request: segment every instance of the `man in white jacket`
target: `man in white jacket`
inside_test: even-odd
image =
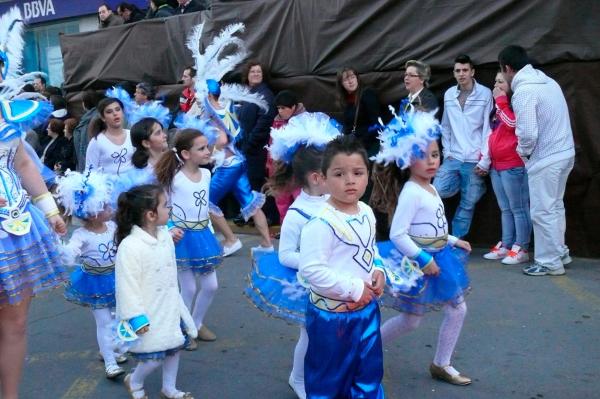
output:
[[[442,141],[444,160],[435,177],[433,183],[441,198],[449,198],[460,192],[461,198],[452,221],[452,234],[460,238],[464,237],[469,231],[476,204],[485,192],[486,188],[483,176],[487,174],[490,163],[487,147],[490,130],[489,124],[490,116],[493,106],[492,94],[490,89],[477,83],[474,78],[475,70],[469,55],[460,55],[455,59],[454,70],[454,76],[458,84],[449,88],[444,94],[444,110],[441,124],[442,130]]]
[[[565,274],[564,265],[572,262],[565,241],[566,220],[563,198],[568,176],[573,167],[575,154],[573,137],[566,100],[560,87],[555,81],[530,65],[526,51],[520,46],[508,46],[500,52],[498,59],[502,71],[513,92],[512,103],[516,118],[517,152],[524,159],[529,178],[530,206],[535,242],[535,262],[522,270],[525,274],[535,276]]]

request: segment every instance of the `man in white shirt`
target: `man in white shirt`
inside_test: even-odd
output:
[[[517,153],[524,159],[528,175],[531,217],[533,224],[535,244],[535,262],[522,270],[525,274],[534,276],[549,275],[561,275],[565,274],[564,265],[572,262],[565,241],[566,219],[563,199],[568,176],[574,165],[575,154],[573,137],[566,100],[558,83],[530,65],[526,50],[518,46],[508,46],[500,52],[498,57],[500,66],[506,80],[511,86],[513,93],[511,102],[516,116]]]
[[[490,132],[489,121],[493,105],[491,90],[477,83],[474,78],[475,70],[469,55],[460,55],[455,59],[454,74],[457,84],[446,91],[444,97],[444,110],[442,120],[442,141],[444,161],[437,173],[433,183],[440,196],[444,198],[449,198],[460,192],[461,198],[452,221],[452,234],[460,239],[469,232],[475,206],[486,190],[484,179],[490,164],[488,152],[488,137]]]

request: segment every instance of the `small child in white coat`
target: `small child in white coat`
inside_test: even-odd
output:
[[[185,346],[187,338],[182,330],[191,338],[195,338],[197,334],[194,322],[179,292],[177,277],[177,270],[173,240],[166,226],[170,211],[164,191],[157,185],[142,185],[120,194],[116,218],[117,224],[115,239],[118,246],[116,262],[116,288],[117,314],[120,319],[128,323],[139,339],[134,342],[129,351],[139,362],[134,371],[125,377],[125,384],[132,399],[148,398],[144,389],[144,379],[162,363],[163,376],[161,398],[189,399],[194,397],[188,392],[181,392],[175,387],[180,355],[179,350]]]

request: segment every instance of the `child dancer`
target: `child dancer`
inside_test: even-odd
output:
[[[328,197],[320,169],[324,145],[341,133],[326,115],[318,113],[312,114],[306,113],[294,118],[289,124],[278,129],[271,129],[272,143],[269,149],[270,156],[275,162],[275,170],[270,180],[270,187],[274,192],[295,190],[300,185],[300,193],[291,206],[281,228],[281,236],[278,254],[264,254],[254,261],[254,267],[246,293],[258,308],[268,313],[300,325],[300,337],[294,351],[293,367],[288,381],[290,386],[300,399],[306,398],[304,383],[304,359],[308,342],[308,336],[303,322],[309,293],[296,277],[300,256],[299,251],[301,230],[304,226],[318,211],[324,204]]]
[[[156,173],[159,183],[168,190],[172,207],[171,223],[174,227],[171,232],[177,242],[175,248],[182,296],[193,317],[199,339],[205,341],[214,341],[217,336],[204,325],[204,318],[218,288],[216,269],[222,262],[222,251],[218,241],[210,229],[208,216],[211,175],[210,170],[200,167],[209,164],[211,157],[207,138],[197,129],[184,129],[177,133],[174,148],[163,155],[156,166]],[[197,276],[200,281],[199,288],[196,281]],[[195,349],[193,342],[190,349]]]
[[[381,134],[382,150],[375,158],[379,162],[387,163],[394,162],[401,168],[410,167],[410,177],[404,186],[397,201],[397,205],[391,226],[390,238],[397,250],[417,263],[425,275],[407,292],[394,292],[383,303],[404,313],[385,322],[380,330],[384,344],[418,327],[426,311],[439,305],[444,308],[444,318],[440,330],[436,354],[430,369],[432,377],[457,385],[471,384],[471,379],[461,374],[451,366],[451,356],[459,336],[466,313],[466,307],[463,295],[468,288],[468,280],[463,263],[455,254],[453,247],[458,247],[470,252],[470,243],[449,235],[442,201],[431,182],[440,165],[440,153],[436,139],[439,134],[439,125],[432,113],[416,111],[395,117]],[[384,185],[393,184],[384,181]]]
[[[345,136],[331,141],[326,148],[323,157],[322,170],[330,196],[323,208],[302,230],[301,237],[299,270],[310,285],[309,303],[306,312],[306,327],[309,339],[305,362],[305,385],[307,398],[384,398],[381,382],[383,375],[383,355],[379,329],[380,313],[376,298],[382,294],[385,280],[375,242],[375,220],[372,210],[358,199],[364,194],[368,180],[368,163],[366,151],[352,136]]]
[[[74,215],[84,221],[84,226],[74,231],[67,245],[63,246],[63,260],[65,264],[72,265],[79,259],[81,266],[71,273],[70,280],[65,290],[65,298],[70,301],[79,305],[91,308],[96,324],[96,335],[101,357],[104,361],[106,377],[112,379],[124,373],[124,369],[116,364],[127,361],[127,357],[118,353],[114,344],[112,329],[116,323],[110,311],[116,306],[114,267],[116,248],[114,241],[115,223],[110,220],[112,216],[109,205],[111,197],[111,186],[106,175],[97,171],[91,170],[84,174],[73,172],[69,172],[58,180],[57,195],[59,201],[65,209],[65,215]]]
[[[148,398],[144,389],[144,379],[162,363],[162,381],[161,398],[193,399],[190,393],[179,391],[176,387],[176,379],[179,365],[180,349],[184,346],[186,339],[182,330],[182,325],[190,337],[195,338],[197,333],[193,320],[179,293],[174,244],[166,226],[169,216],[167,197],[161,187],[154,185],[142,185],[120,194],[116,218],[117,226],[115,240],[118,247],[116,259],[116,288],[117,314],[120,319],[127,322],[139,337],[128,350],[139,362],[134,371],[126,376],[124,382],[132,399]]]

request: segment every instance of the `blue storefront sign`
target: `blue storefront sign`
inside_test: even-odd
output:
[[[15,5],[19,7],[22,15],[26,20],[28,24],[33,24],[60,19],[93,14],[97,13],[98,7],[103,1],[79,0],[14,0],[4,1],[0,0],[0,14],[5,12]],[[140,9],[144,9],[148,7],[149,0],[130,0],[127,2],[137,5]],[[109,0],[105,2],[114,10],[120,1],[118,0]]]

